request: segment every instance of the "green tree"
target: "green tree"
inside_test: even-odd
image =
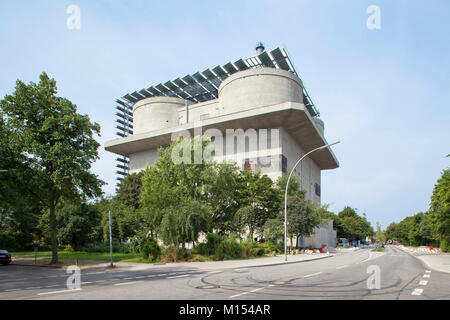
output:
[[[434,237],[440,241],[440,246],[443,251],[450,252],[450,168],[443,171],[441,176],[435,185],[432,193],[429,213],[430,211],[430,222],[432,226],[432,230]]]
[[[139,209],[141,196],[142,182],[143,171],[137,173],[132,173],[127,176],[120,184],[116,194],[116,199],[120,202],[135,209]]]
[[[265,223],[263,227],[263,235],[266,240],[276,245],[278,245],[283,244],[284,236],[284,222],[279,219],[274,218],[276,219],[268,219]]]
[[[377,220],[376,225],[375,240],[382,241],[380,242],[384,242],[386,241],[386,237],[384,232],[381,229],[380,223]]]
[[[164,210],[160,231],[161,237],[164,243],[173,245],[175,247],[183,246],[187,243],[192,242],[194,245],[200,234],[208,232],[211,226],[211,216],[208,207],[196,201],[186,200],[176,206],[172,206]]]
[[[313,233],[315,227],[317,227],[320,223],[320,217],[311,202],[307,200],[300,196],[291,196],[293,197],[288,197],[287,206],[288,236],[292,239],[294,236],[296,239],[296,247],[298,248],[299,237],[304,236],[308,236]]]
[[[75,199],[82,197],[91,198],[101,195],[102,181],[89,171],[92,162],[98,159],[97,150],[100,144],[93,138],[94,134],[99,134],[100,126],[96,123],[91,123],[88,116],[78,114],[75,105],[65,98],[56,96],[57,89],[55,80],[48,77],[46,73],[42,73],[38,84],[32,82],[28,85],[17,79],[14,93],[0,100],[0,111],[4,116],[3,124],[9,133],[10,153],[11,158],[9,163],[15,166],[6,168],[16,175],[17,184],[23,185],[23,190],[30,194],[44,208],[49,209],[49,221],[51,233],[52,257],[51,263],[58,263],[56,207],[62,198]]]

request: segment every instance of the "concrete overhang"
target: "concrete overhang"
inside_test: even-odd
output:
[[[171,142],[171,134],[188,130],[193,137],[195,127],[201,125],[203,132],[208,129],[220,129],[224,134],[226,129],[236,129],[240,128],[245,130],[249,128],[258,129],[265,129],[269,128],[280,127],[290,134],[295,141],[300,145],[305,152],[324,145],[328,143],[321,134],[313,119],[302,103],[286,102],[281,104],[255,108],[219,116],[209,118],[199,122],[183,124],[176,127],[167,128],[134,135],[119,139],[105,142],[105,150],[120,155],[129,157],[130,154],[169,145]],[[339,167],[339,163],[330,147],[313,153],[309,156],[314,160],[321,170],[334,169]]]

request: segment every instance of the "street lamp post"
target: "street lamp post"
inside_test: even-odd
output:
[[[285,192],[285,209],[284,207],[285,215],[285,220],[284,224],[285,230],[284,241],[285,261],[287,261],[287,229],[288,231],[287,224],[287,195],[289,183],[291,177],[294,171],[294,170],[297,166],[304,158],[310,154],[315,151],[324,149],[336,144],[340,143],[340,141],[338,141],[331,144],[328,144],[317,148],[310,151],[304,155],[296,162],[289,175],[288,178],[286,185]]]

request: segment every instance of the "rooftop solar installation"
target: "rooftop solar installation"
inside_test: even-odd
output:
[[[117,119],[116,119],[118,131],[115,133],[120,137],[125,137],[133,134],[133,121],[132,116],[133,105],[137,102],[143,99],[156,96],[161,96],[178,97],[196,103],[212,100],[218,98],[218,89],[221,83],[231,75],[239,71],[258,68],[266,67],[282,69],[293,73],[298,76],[284,48],[276,48],[269,53],[265,51],[258,55],[253,57],[242,59],[209,69],[169,81],[148,87],[125,95],[116,101]],[[303,90],[303,99],[305,106],[312,117],[320,116],[319,112],[313,103],[305,88]],[[124,171],[116,172],[125,177],[128,173],[129,168],[119,167]],[[128,161],[125,157],[119,161]]]

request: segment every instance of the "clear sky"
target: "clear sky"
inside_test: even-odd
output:
[[[14,1],[0,0],[0,97],[12,93],[16,78],[26,82],[36,81],[43,70],[58,81],[59,94],[76,103],[80,111],[102,126],[100,159],[93,167],[93,171],[109,184],[104,187],[105,193],[113,193],[115,188],[115,156],[103,150],[104,141],[115,139],[115,99],[127,93],[245,57],[253,56],[256,42],[263,41],[268,51],[278,47],[285,47],[325,123],[325,134],[328,141],[342,140],[333,150],[340,162],[340,169],[322,172],[322,201],[329,204],[332,211],[337,212],[347,205],[358,209],[359,214],[365,213],[374,226],[378,220],[384,228],[391,222],[398,222],[405,217],[428,209],[432,189],[442,170],[448,167],[450,158],[444,158],[450,151],[450,82],[450,0],[325,0],[281,1],[277,0],[255,1],[79,1]],[[381,29],[369,30],[365,23],[370,16],[366,11],[370,5],[378,5],[381,15]],[[80,30],[67,28],[67,19],[71,16],[65,11],[72,3],[80,8]]]

